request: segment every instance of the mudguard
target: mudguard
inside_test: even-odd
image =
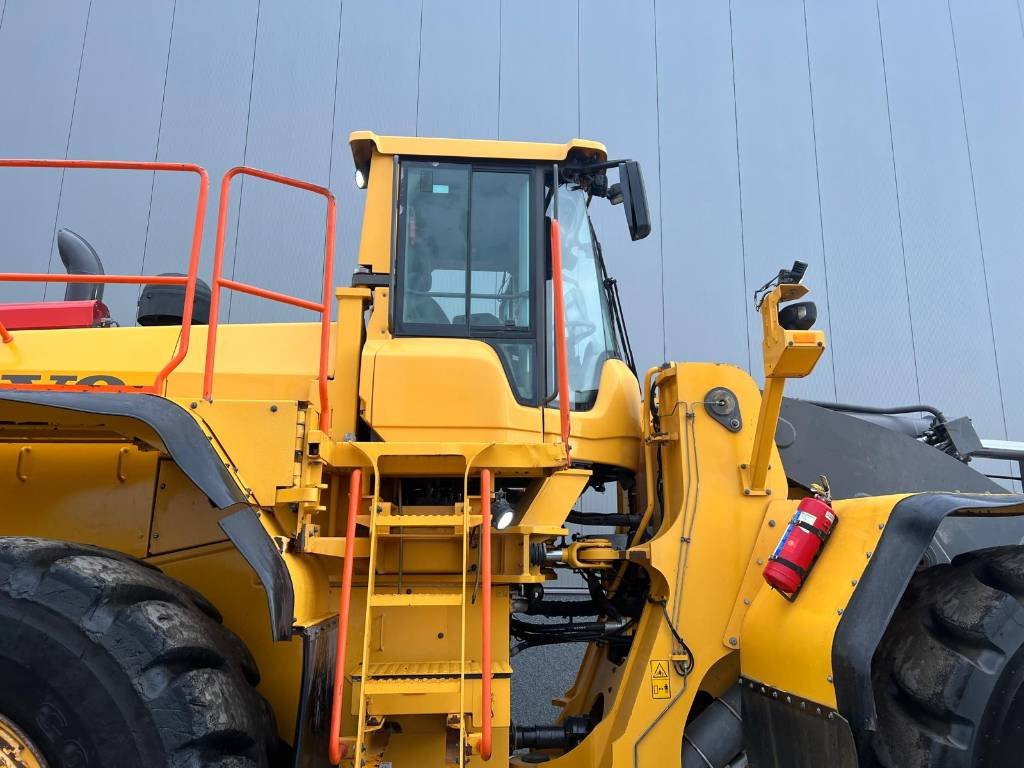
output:
[[[145,443],[169,455],[180,468],[217,508],[224,509],[245,501],[243,493],[227,470],[208,437],[199,424],[187,411],[164,397],[143,393],[113,393],[67,392],[48,390],[0,390],[0,439],[17,439],[19,425],[36,426],[41,422],[70,428],[87,429],[101,429],[120,435],[129,441]],[[32,407],[18,412],[6,404]]]
[[[214,506],[224,513],[220,526],[256,573],[265,589],[275,640],[290,639],[294,608],[294,589],[289,571],[277,547],[258,518],[259,512],[251,507],[203,428],[186,410],[166,398],[144,393],[114,393],[66,392],[47,390],[0,390],[0,440],[34,439],[41,424],[86,432],[118,435],[130,442],[143,443],[168,455]]]
[[[1024,512],[1024,495],[992,494],[965,495],[929,493],[910,496],[897,503],[893,509],[878,546],[847,606],[835,633],[832,656],[838,710],[849,723],[861,751],[878,725],[871,675],[872,658],[914,572],[943,520],[949,516],[1020,515]]]

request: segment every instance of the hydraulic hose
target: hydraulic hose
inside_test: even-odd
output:
[[[743,749],[743,734],[740,704],[741,688],[737,684],[721,697],[716,699],[684,729],[682,744],[682,768],[726,768]]]
[[[833,402],[807,400],[809,404],[835,411],[842,412],[881,415],[889,415],[924,412],[932,414],[939,423],[945,423],[945,416],[938,408],[925,404],[918,404],[890,407],[877,407]]]

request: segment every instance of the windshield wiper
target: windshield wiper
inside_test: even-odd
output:
[[[624,360],[634,375],[638,376],[633,352],[625,323],[617,280],[609,276],[606,267],[602,247],[591,222],[589,223],[592,238],[595,248],[595,252],[600,266],[603,285],[605,289],[612,320],[620,339]]]

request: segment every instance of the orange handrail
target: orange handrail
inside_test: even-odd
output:
[[[481,688],[482,734],[480,744],[480,755],[485,761],[490,759],[492,751],[492,713],[491,696],[492,674],[491,665],[492,653],[491,642],[492,636],[491,591],[492,579],[491,552],[491,471],[483,468],[480,475],[481,515],[481,612],[482,638],[481,661]]]
[[[127,284],[180,284],[186,286],[180,339],[175,355],[158,373],[152,385],[147,387],[130,387],[107,385],[92,386],[89,390],[136,391],[160,392],[167,378],[184,359],[188,351],[192,321],[192,315],[209,184],[208,174],[201,165],[180,163],[92,160],[43,159],[0,159],[0,167],[75,168],[118,170],[142,170],[197,173],[200,180],[188,271],[186,276],[69,275],[30,273],[0,273],[0,282],[114,283]],[[4,388],[35,389],[54,388],[47,385],[3,383]],[[0,338],[5,344],[13,342],[13,337],[0,322]]]
[[[212,403],[213,379],[219,311],[220,291],[224,288],[321,313],[321,333],[318,378],[320,400],[320,429],[327,431],[330,419],[328,380],[328,364],[330,340],[330,297],[333,281],[336,204],[334,196],[326,187],[250,167],[238,166],[226,171],[221,181],[214,263],[211,290],[210,313],[203,390],[203,398]],[[327,201],[325,257],[322,292],[322,301],[318,303],[222,277],[223,262],[231,182],[237,175],[247,175],[315,193],[325,197]]]
[[[569,439],[570,431],[569,391],[567,361],[565,316],[559,222],[557,218],[557,191],[555,197],[554,215],[550,228],[553,290],[554,329],[560,417],[561,438],[564,446],[567,467],[571,466]]]
[[[344,677],[353,575],[354,548],[356,533],[356,523],[362,491],[362,470],[354,469],[350,477],[348,515],[346,526],[345,545],[339,613],[339,622],[336,646],[336,655],[330,731],[329,754],[331,765],[338,765],[347,752],[340,736]]]

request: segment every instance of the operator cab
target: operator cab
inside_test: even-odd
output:
[[[590,204],[623,204],[633,240],[645,237],[651,230],[640,168],[633,161],[607,162],[603,146],[578,140],[564,145],[381,137],[361,132],[352,137],[358,184],[369,185],[360,260],[366,270],[356,275],[355,284],[384,286],[375,274],[388,264],[390,297],[388,332],[394,340],[437,339],[424,353],[435,357],[431,379],[460,373],[456,343],[472,340],[493,349],[516,405],[533,410],[558,406],[554,325],[551,223],[557,216],[560,235],[570,409],[580,415],[595,408],[608,361],[616,361],[615,387],[625,383],[637,393],[636,374],[614,281],[607,274],[598,238],[589,216]],[[389,186],[390,256],[386,262],[368,251],[368,243],[383,247],[383,238],[375,237],[386,196],[373,186]],[[384,435],[390,425],[379,417],[395,400],[411,394],[391,392],[369,404],[375,430]],[[392,347],[387,354],[419,354],[420,344]],[[495,404],[495,413],[508,413],[507,422],[515,421],[513,410]],[[608,170],[617,169],[620,183],[609,185]],[[427,407],[424,420],[437,410]],[[446,359],[456,370],[446,370]]]

